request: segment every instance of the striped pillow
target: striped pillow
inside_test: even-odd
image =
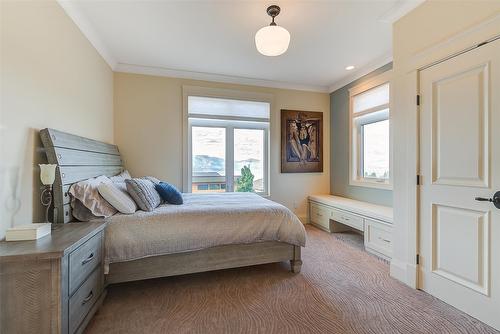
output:
[[[134,213],[137,209],[137,205],[128,193],[124,182],[122,182],[122,187],[117,183],[106,182],[108,183],[101,183],[98,187],[98,191],[101,196],[116,209],[120,212],[126,214],[130,214]]]
[[[125,180],[127,191],[137,204],[141,210],[146,211],[152,211],[161,204],[161,199],[158,193],[155,189],[155,186],[153,182],[147,179],[134,178]]]

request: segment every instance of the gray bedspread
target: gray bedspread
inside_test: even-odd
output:
[[[105,236],[105,270],[107,274],[110,263],[128,261],[153,256],[197,250],[223,245],[249,243],[265,241],[278,241],[300,246],[305,246],[306,237],[304,227],[297,217],[288,209],[282,205],[266,199],[258,195],[250,193],[217,193],[213,194],[184,194],[184,205],[173,205],[165,204],[150,212],[139,211],[132,215],[117,214],[106,219],[107,225]]]

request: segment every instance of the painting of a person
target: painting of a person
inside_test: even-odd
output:
[[[308,127],[309,139],[309,146],[308,144],[310,155],[310,159],[312,160],[316,160],[317,158],[317,137],[316,139],[317,133],[316,127],[313,123]]]
[[[315,122],[305,120],[296,120],[289,121],[288,150],[288,161],[299,161],[304,164],[308,161],[313,161],[317,159],[317,134]]]
[[[284,135],[283,139],[287,141],[282,143],[283,151],[282,161],[287,164],[296,164],[293,170],[315,171],[322,170],[322,163],[320,154],[321,150],[321,133],[320,133],[322,118],[322,114],[317,112],[298,112],[289,111],[288,114],[282,115]]]
[[[292,160],[294,156],[300,159],[302,155],[302,149],[300,145],[299,134],[296,122],[292,121],[294,122],[289,122],[289,133],[288,160]]]

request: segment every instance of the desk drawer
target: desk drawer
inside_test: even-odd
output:
[[[69,300],[69,332],[74,333],[94,304],[100,297],[102,290],[102,269],[99,265],[94,271]]]
[[[325,229],[329,231],[330,231],[330,224],[331,210],[327,208],[317,204],[313,203],[311,203],[310,210],[310,219],[312,223],[316,224]]]
[[[369,219],[365,219],[365,247],[370,250],[373,250],[384,255],[389,258],[392,256],[392,228],[390,225],[373,220]]]
[[[70,295],[75,291],[86,278],[102,261],[102,232],[99,232],[75,250],[69,255],[69,289]]]
[[[364,231],[364,221],[362,217],[351,214],[343,211],[337,210],[333,210],[332,213],[332,219],[342,224],[347,225],[358,230],[363,231]]]

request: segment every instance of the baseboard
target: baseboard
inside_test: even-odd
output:
[[[417,288],[417,266],[414,264],[407,263],[396,259],[392,259],[390,263],[390,276],[396,279],[413,288]]]
[[[407,264],[407,285],[408,285],[413,288],[418,289],[418,280],[417,282],[418,277],[417,273],[418,269],[418,266],[414,264]]]

